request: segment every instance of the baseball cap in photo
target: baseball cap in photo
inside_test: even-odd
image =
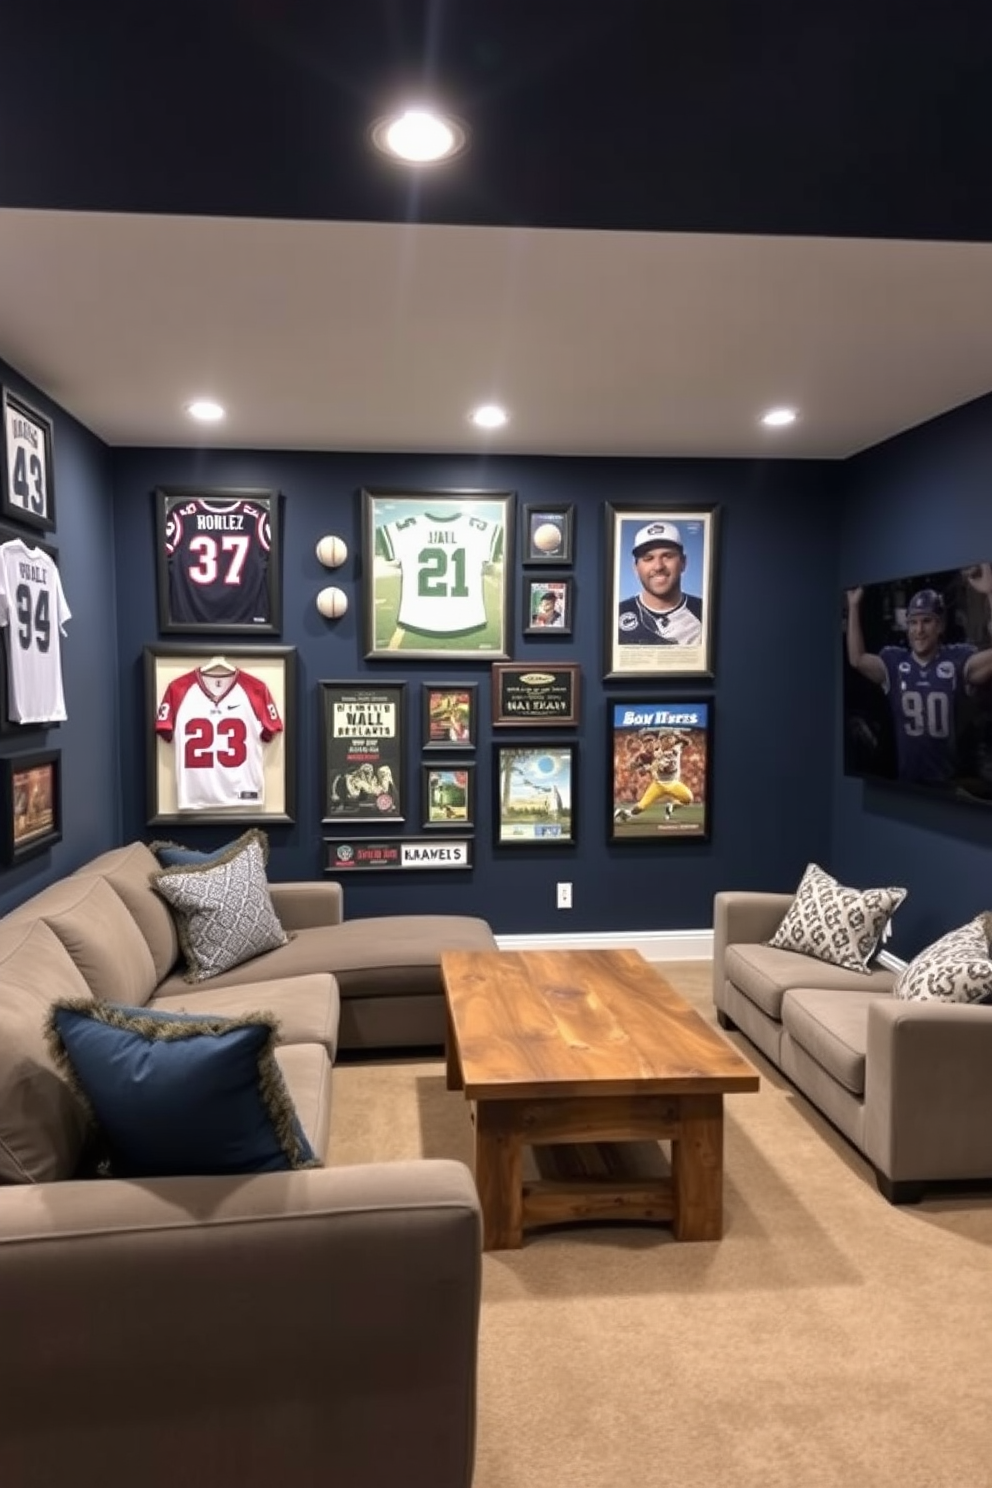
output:
[[[944,602],[940,594],[932,588],[926,588],[916,592],[911,598],[907,608],[907,615],[922,614],[931,614],[937,616],[943,616],[945,609]]]
[[[639,529],[635,536],[632,553],[635,558],[639,556],[642,550],[646,550],[656,546],[672,546],[683,549],[679,528],[671,523],[656,521],[648,524]]]

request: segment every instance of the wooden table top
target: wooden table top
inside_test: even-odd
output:
[[[709,1025],[638,952],[625,950],[549,951],[444,952],[440,960],[450,1019],[455,1033],[466,1098],[473,1099],[514,1099],[544,1095],[700,1094],[757,1091],[759,1074],[717,1030]]]

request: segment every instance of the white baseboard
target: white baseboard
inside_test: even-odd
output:
[[[587,950],[632,949],[641,953],[647,960],[656,961],[709,959],[712,955],[713,930],[682,931],[580,932],[571,934],[495,935],[500,950]]]

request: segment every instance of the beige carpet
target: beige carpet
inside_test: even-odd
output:
[[[533,1232],[520,1251],[489,1254],[484,1261],[476,1488],[780,1488],[992,1488],[992,1196],[964,1196],[896,1210],[880,1199],[867,1165],[742,1038],[738,1043],[763,1075],[761,1094],[727,1097],[725,1237],[717,1243],[677,1245],[664,1227],[596,1226]],[[446,1092],[440,1060],[340,1066],[336,1073],[330,1157],[337,1164],[428,1155],[472,1160],[471,1129],[463,1099]],[[711,1019],[708,962],[668,964],[671,980]]]

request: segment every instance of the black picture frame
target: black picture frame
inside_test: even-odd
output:
[[[405,698],[407,684],[403,681],[370,682],[333,680],[320,682],[322,822],[346,827],[357,823],[403,822],[406,818],[405,742]]]
[[[581,665],[575,662],[561,663],[542,660],[530,662],[503,662],[494,664],[492,671],[492,728],[523,728],[576,727],[579,723],[581,687]]]
[[[440,836],[413,838],[402,837],[379,838],[353,836],[324,838],[324,873],[350,877],[359,872],[384,871],[467,870],[473,867],[473,838]]]
[[[713,699],[608,699],[609,738],[607,748],[609,796],[608,841],[615,843],[658,843],[662,841],[710,841],[712,820]]]
[[[176,642],[152,644],[144,648],[146,739],[147,825],[217,823],[268,825],[296,821],[297,704],[296,700],[297,648],[283,645],[255,646],[225,643],[221,648]],[[163,710],[170,685],[193,671],[218,672],[217,689],[233,686],[232,677],[247,673],[251,691],[263,712],[267,707],[265,689],[282,727],[261,743],[262,802],[255,806],[245,796],[236,802],[196,809],[181,805],[176,734],[169,740],[158,730],[169,720]],[[190,757],[202,757],[204,770],[219,768],[215,755],[222,750],[243,752],[243,740],[231,732],[235,723],[243,721],[246,706],[244,689],[232,699],[233,720],[215,719],[208,709],[218,700],[204,695],[208,711],[194,718],[184,746],[183,769]],[[248,722],[253,731],[258,710],[251,710]],[[238,768],[244,761],[235,758],[231,768]],[[226,732],[214,727],[219,720]],[[228,694],[219,692],[220,701]]]
[[[170,634],[280,635],[282,630],[282,599],[281,494],[271,488],[186,486],[167,486],[155,488],[155,551],[159,633]]]
[[[522,539],[521,565],[528,566],[572,565],[574,559],[574,537],[575,509],[572,503],[546,505],[527,504],[523,506],[521,523]]]
[[[475,764],[463,762],[440,762],[430,761],[421,764],[421,825],[423,830],[447,830],[462,832],[475,828]]]
[[[421,686],[422,745],[423,752],[457,753],[476,750],[478,737],[478,684],[474,682],[458,682],[447,684],[424,682]]]
[[[605,630],[604,677],[609,680],[639,679],[712,680],[714,675],[715,629],[720,508],[714,503],[676,505],[610,505],[605,503],[606,602],[603,613]],[[655,549],[655,573],[644,568],[645,559],[633,556],[635,547],[645,556]],[[675,601],[681,594],[681,600],[660,611],[656,605]],[[645,604],[644,595],[655,600],[655,608]]]
[[[55,530],[56,522],[53,424],[51,419],[10,389],[5,386],[0,393],[0,431],[3,443],[3,455],[0,461],[0,515],[39,531],[50,532]]]
[[[365,659],[398,662],[418,658],[441,662],[466,659],[489,660],[510,656],[512,606],[507,568],[513,549],[515,492],[503,490],[457,489],[422,490],[362,489],[362,510]]]
[[[574,847],[577,841],[577,743],[555,739],[533,743],[496,743],[493,747],[493,846],[499,848],[535,848]]]
[[[550,639],[572,636],[574,611],[574,578],[570,575],[537,576],[526,573],[523,580],[521,615],[523,635],[545,637]]]
[[[62,811],[61,751],[56,748],[4,756],[0,761],[0,794],[2,798],[3,825],[0,840],[0,853],[6,866],[12,866],[47,850],[62,839]]]
[[[12,612],[10,623],[3,628],[3,638],[0,644],[0,737],[30,736],[59,726],[62,720],[52,719],[41,722],[22,723],[13,716],[10,693],[11,684],[9,648],[12,640],[13,629],[19,625],[16,615]],[[41,550],[58,568],[59,562],[59,550],[35,534],[0,524],[0,546],[10,542],[19,541],[30,551]],[[56,619],[51,613],[50,601],[48,623],[58,628]],[[59,654],[61,666],[61,639],[59,635]]]

